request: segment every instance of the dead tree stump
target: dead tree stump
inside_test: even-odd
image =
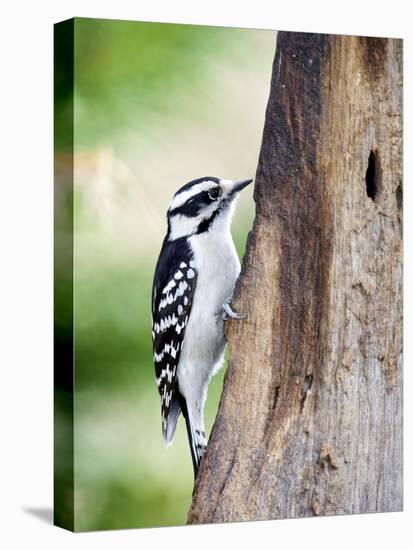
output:
[[[226,332],[230,355],[221,401],[209,445],[201,466],[188,519],[190,523],[219,522],[402,510],[402,82],[402,40],[279,32],[255,189],[256,215],[236,291],[234,309],[248,315],[246,322],[227,321]]]

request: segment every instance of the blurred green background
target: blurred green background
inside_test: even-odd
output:
[[[161,436],[160,405],[152,362],[150,311],[152,276],[166,228],[165,214],[173,192],[187,181],[206,175],[235,179],[254,177],[258,158],[276,40],[275,32],[165,24],[86,19],[75,19],[74,170],[74,258],[75,384],[74,428],[75,530],[93,530],[185,524],[191,499],[193,476],[184,423],[180,420],[173,445],[167,449]],[[254,216],[253,190],[246,190],[239,202],[233,224],[233,234],[241,258],[244,252],[246,238]],[[210,384],[206,414],[208,435],[214,421],[223,381],[224,368]],[[62,86],[57,90],[57,117],[66,115],[71,90]],[[63,266],[57,276],[57,285],[68,277]],[[56,134],[56,146],[65,139]]]

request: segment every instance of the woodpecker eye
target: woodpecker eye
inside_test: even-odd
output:
[[[222,193],[220,188],[218,187],[214,187],[208,191],[208,195],[211,200],[216,200],[221,194]]]

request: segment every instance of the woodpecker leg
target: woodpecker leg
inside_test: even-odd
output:
[[[247,315],[242,315],[237,313],[233,311],[229,303],[225,302],[222,307],[223,308],[222,317],[224,321],[229,319],[240,320],[245,320],[247,317]]]

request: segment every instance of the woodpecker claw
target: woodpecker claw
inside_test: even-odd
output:
[[[222,305],[223,309],[222,318],[224,321],[229,319],[240,320],[245,320],[247,317],[247,315],[242,315],[237,313],[233,311],[229,303],[227,302]]]

